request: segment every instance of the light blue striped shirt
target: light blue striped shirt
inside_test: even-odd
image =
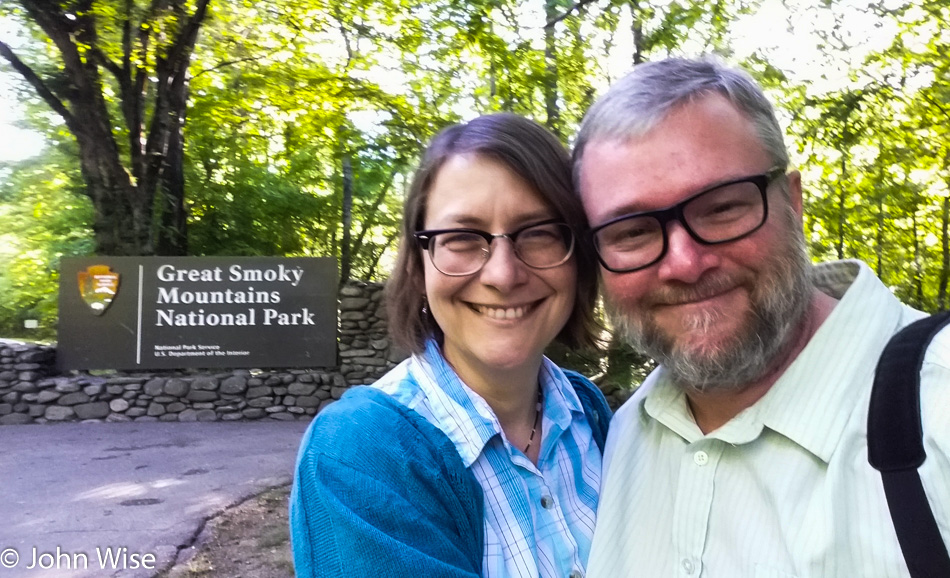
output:
[[[601,456],[578,398],[566,376],[557,366],[545,358],[539,376],[544,398],[541,447],[537,466],[507,441],[496,416],[485,400],[463,383],[442,356],[437,345],[430,340],[424,353],[409,358],[373,385],[420,414],[449,437],[483,489],[485,512],[485,550],[483,564],[483,577],[564,578],[583,575],[590,551],[600,486]]]

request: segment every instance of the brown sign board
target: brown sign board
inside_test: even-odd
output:
[[[57,363],[60,369],[154,369],[226,367],[230,368],[331,367],[337,364],[337,266],[334,258],[212,257],[89,257],[61,259]]]

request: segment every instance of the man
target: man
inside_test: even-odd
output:
[[[867,463],[867,411],[875,364],[886,342],[899,328],[924,315],[901,304],[861,261],[845,261],[812,266],[807,256],[802,231],[802,189],[800,173],[788,169],[788,155],[771,105],[749,75],[716,62],[673,59],[640,65],[594,105],[584,120],[575,148],[575,175],[601,262],[604,286],[611,316],[633,344],[661,364],[613,419],[606,448],[603,488],[589,569],[589,577],[855,577],[908,575],[885,500],[880,474]],[[922,417],[927,460],[919,471],[944,540],[950,542],[950,332],[944,330],[930,346],[922,372]]]

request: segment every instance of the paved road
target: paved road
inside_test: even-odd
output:
[[[290,482],[297,447],[307,423],[270,421],[266,422],[156,423],[106,423],[0,426],[0,578],[17,577],[48,578],[91,576],[149,577],[171,566],[182,549],[186,554],[206,519],[264,490]]]

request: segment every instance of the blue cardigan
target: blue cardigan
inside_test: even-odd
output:
[[[390,395],[371,387],[356,387],[322,411],[305,433],[298,455],[290,505],[290,529],[296,575],[301,578],[370,577],[475,578],[481,574],[484,545],[484,511],[482,490],[474,476],[464,465],[453,443],[447,436],[418,413],[396,402]],[[611,413],[602,394],[593,384],[575,372],[565,371],[581,402],[598,446],[602,453]]]

